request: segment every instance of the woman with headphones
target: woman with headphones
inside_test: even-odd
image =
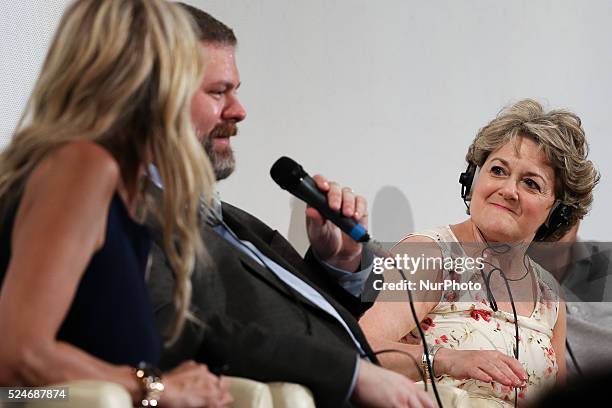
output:
[[[565,313],[554,278],[526,255],[529,245],[535,241],[556,241],[588,212],[599,175],[587,157],[588,148],[579,116],[564,110],[545,112],[540,104],[531,100],[523,100],[501,111],[499,115],[479,131],[467,152],[468,170],[461,175],[462,197],[468,207],[469,218],[462,222],[408,235],[393,251],[397,254],[422,259],[421,269],[411,271],[417,317],[427,340],[427,356],[420,345],[413,344],[416,325],[406,302],[387,301],[387,293],[381,291],[374,306],[363,316],[360,323],[374,349],[394,349],[409,353],[418,361],[430,361],[438,383],[457,387],[468,392],[471,398],[489,400],[495,405],[518,404],[565,378]],[[421,375],[401,353],[387,353],[379,358],[384,366],[418,379]],[[385,277],[385,282],[395,280],[398,270],[391,270]]]

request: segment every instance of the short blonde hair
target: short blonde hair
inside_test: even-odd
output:
[[[592,162],[587,159],[589,149],[580,118],[575,114],[566,110],[553,110],[546,113],[540,103],[527,99],[502,109],[495,119],[479,130],[468,150],[465,160],[480,167],[484,164],[490,153],[521,136],[530,138],[540,146],[549,164],[555,172],[555,198],[572,208],[569,225],[560,228],[548,237],[546,241],[556,241],[589,212],[593,199],[593,189],[601,177]]]

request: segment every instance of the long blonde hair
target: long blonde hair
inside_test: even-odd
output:
[[[189,311],[191,292],[191,275],[196,253],[204,250],[198,230],[199,197],[210,197],[214,176],[208,159],[196,139],[190,117],[191,98],[201,82],[204,66],[202,51],[191,19],[180,7],[162,0],[77,0],[65,11],[24,114],[9,145],[0,156],[0,196],[5,200],[17,199],[21,193],[19,185],[51,150],[74,140],[89,140],[106,147],[119,163],[123,182],[135,190],[139,182],[138,168],[147,163],[147,151],[151,155],[164,187],[159,220],[164,232],[164,248],[176,276],[174,299],[178,319],[171,331],[173,340],[178,337]]]

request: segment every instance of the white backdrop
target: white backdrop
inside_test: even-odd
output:
[[[0,6],[0,82],[0,149],[8,142],[21,115],[37,76],[57,25],[65,7],[70,2],[67,0],[21,0],[17,1],[1,1]]]
[[[573,0],[494,2],[483,0],[442,0],[434,2],[397,0],[323,0],[297,1],[275,0],[190,0],[192,4],[201,7],[234,28],[239,40],[238,61],[243,83],[240,93],[249,114],[233,144],[238,158],[238,172],[219,186],[223,198],[252,212],[287,235],[299,247],[304,249],[303,208],[272,183],[267,173],[273,161],[284,154],[300,162],[311,173],[320,172],[353,188],[370,200],[372,231],[379,240],[396,240],[409,231],[462,220],[466,215],[459,194],[458,174],[463,170],[465,152],[477,129],[490,120],[503,105],[531,96],[551,108],[566,107],[581,115],[591,146],[591,157],[603,175],[591,214],[585,219],[581,231],[582,238],[610,240],[610,217],[605,208],[612,208],[612,164],[608,157],[612,151],[608,127],[612,95],[612,52],[610,48],[612,3],[602,0],[579,2]],[[2,38],[1,70],[2,78],[2,137],[10,135],[35,74],[23,68],[25,59],[41,60],[41,50],[60,15],[53,6],[64,1],[31,1],[48,21],[45,25],[23,18],[16,24],[0,26]],[[2,16],[24,7],[20,1],[2,5]],[[5,63],[6,54],[14,60],[9,66]]]

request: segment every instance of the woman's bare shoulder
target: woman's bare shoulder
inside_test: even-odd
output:
[[[112,155],[105,149],[94,142],[86,141],[75,141],[64,144],[49,152],[34,168],[26,184],[26,191],[45,191],[44,186],[53,187],[61,190],[66,189],[88,193],[104,192],[108,194],[116,189],[120,176],[120,170],[119,165]]]
[[[400,244],[403,243],[431,243],[436,241],[430,237],[425,235],[415,234],[411,234],[406,237],[399,242]]]
[[[72,170],[82,172],[86,175],[92,173],[108,177],[115,176],[119,177],[119,165],[113,156],[103,147],[93,142],[87,141],[74,141],[65,144],[51,151],[41,162],[39,166],[48,166],[51,168],[63,170]]]

